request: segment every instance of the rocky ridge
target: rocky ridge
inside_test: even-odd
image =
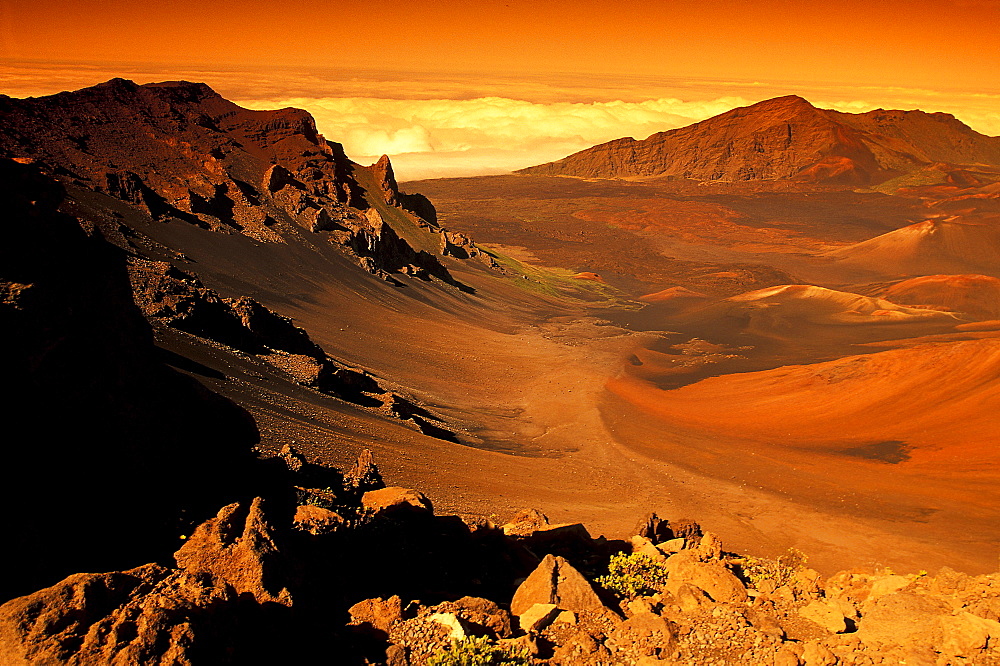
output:
[[[426,279],[434,277],[459,287],[439,258],[444,255],[461,258],[479,257],[490,266],[493,260],[469,240],[439,227],[432,205],[423,196],[400,193],[387,156],[368,168],[350,161],[339,144],[327,140],[317,131],[314,120],[306,111],[290,108],[272,111],[253,111],[241,108],[202,83],[172,82],[141,85],[120,78],[84,89],[40,98],[18,99],[0,96],[0,114],[6,131],[0,133],[0,155],[36,165],[64,182],[126,202],[156,221],[180,220],[217,233],[241,233],[261,242],[280,243],[297,230],[318,234],[349,252],[364,269],[392,281],[392,274],[403,273]]]
[[[525,511],[502,527],[483,520],[434,515],[431,503],[421,492],[385,485],[367,450],[347,475],[312,467],[290,448],[277,456],[300,483],[295,501],[274,497],[227,505],[184,538],[171,566],[149,564],[125,571],[74,575],[52,586],[0,606],[0,655],[8,664],[47,663],[227,663],[336,658],[337,663],[410,665],[425,664],[750,664],[824,666],[840,664],[1000,664],[1000,573],[971,577],[945,568],[933,575],[850,569],[825,578],[806,566],[803,554],[793,551],[775,561],[727,553],[718,539],[689,520],[667,521],[650,514],[629,542],[592,538],[582,525],[551,525],[539,511]],[[318,480],[332,485],[324,489],[307,488]]]
[[[1000,138],[981,135],[948,114],[917,111],[879,110],[858,114],[819,109],[801,97],[789,95],[738,108],[690,126],[654,134],[643,140],[620,138],[579,152],[557,161],[524,169],[516,173],[539,175],[560,175],[593,178],[617,178],[656,176],[723,182],[793,180],[804,182],[868,186],[934,165],[1000,165]]]

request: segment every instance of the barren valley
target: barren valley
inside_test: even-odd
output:
[[[950,116],[913,111],[849,114],[816,109],[800,98],[778,98],[640,142],[620,140],[519,174],[397,183],[388,157],[363,167],[320,134],[306,112],[243,110],[202,84],[179,82],[143,85],[117,79],[82,91],[26,100],[1,99],[4,194],[12,209],[2,305],[19,359],[9,376],[29,388],[8,406],[8,418],[48,424],[37,446],[17,450],[15,469],[49,469],[60,493],[40,493],[34,515],[54,515],[72,495],[80,512],[104,518],[49,534],[23,515],[11,527],[23,577],[7,582],[7,597],[22,595],[80,570],[122,570],[163,559],[195,530],[231,529],[218,506],[263,494],[261,487],[302,506],[325,506],[339,497],[328,475],[359,465],[340,479],[360,498],[373,455],[384,477],[427,494],[437,511],[496,526],[523,509],[540,509],[554,523],[585,523],[592,534],[625,540],[643,515],[696,520],[735,552],[771,559],[796,548],[822,576],[856,566],[911,571],[949,566],[975,575],[994,571],[1000,556],[998,410],[1000,398],[1000,139],[979,135]],[[98,444],[58,453],[80,427]],[[49,419],[54,403],[68,404],[66,419]],[[78,552],[58,550],[69,534]]]

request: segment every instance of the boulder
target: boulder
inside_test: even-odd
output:
[[[441,612],[452,612],[462,619],[468,631],[475,635],[485,635],[499,639],[512,637],[513,633],[511,629],[511,618],[508,612],[489,599],[466,596],[454,601],[448,601],[437,605],[432,609]]]
[[[704,534],[701,538],[695,550],[699,558],[703,561],[717,560],[721,558],[722,552],[722,544],[717,535],[709,532]]]
[[[834,653],[826,646],[816,641],[810,641],[805,644],[802,655],[802,661],[805,666],[833,666],[838,663],[838,659]]]
[[[582,559],[589,555],[593,548],[593,540],[585,527],[579,523],[569,523],[565,524],[546,525],[521,538],[519,542],[540,556],[546,554],[558,555],[572,559]]]
[[[802,662],[800,658],[803,653],[803,649],[801,645],[794,643],[785,643],[774,657],[774,666],[801,666]]]
[[[527,632],[539,631],[543,629],[551,623],[561,611],[555,604],[548,604],[536,603],[529,608],[523,613],[518,616],[518,622],[522,631]]]
[[[841,633],[847,630],[846,620],[842,612],[835,606],[825,601],[815,600],[802,607],[798,611],[801,616],[815,623],[826,630],[832,633]]]
[[[669,522],[658,517],[656,513],[651,513],[641,519],[635,530],[635,534],[655,544],[674,538],[674,535],[670,528]]]
[[[382,632],[388,633],[393,624],[402,619],[402,604],[399,596],[395,595],[387,599],[377,598],[369,599],[356,603],[347,610],[351,618],[350,625],[361,626],[367,625]]]
[[[673,632],[668,622],[661,617],[651,613],[640,613],[626,620],[612,631],[608,637],[606,644],[634,657],[655,656],[666,656],[673,638]]]
[[[679,552],[685,548],[687,541],[683,538],[674,538],[676,539],[671,539],[657,545],[657,549],[668,556],[674,553]]]
[[[291,596],[284,584],[281,557],[271,529],[265,519],[262,498],[253,499],[248,511],[244,514],[240,503],[224,506],[215,517],[200,524],[174,557],[179,567],[193,573],[206,572],[230,585],[239,594],[249,594],[260,603],[271,602],[291,606]]]
[[[956,615],[940,617],[942,639],[935,647],[941,653],[950,656],[971,658],[1000,638],[1000,622],[985,619],[966,612],[961,612]]]
[[[696,522],[689,519],[679,519],[668,523],[674,538],[684,538],[690,547],[698,544],[703,536],[702,527]]]
[[[886,595],[892,594],[906,587],[910,584],[911,580],[906,577],[898,575],[890,575],[877,579],[872,582],[870,591],[866,600],[872,602]]]
[[[362,506],[370,510],[376,515],[386,515],[397,516],[417,514],[429,515],[433,513],[433,507],[431,501],[422,493],[415,490],[398,487],[388,487],[367,492],[362,497]]]
[[[939,641],[941,629],[940,619],[951,614],[952,610],[949,604],[940,599],[907,592],[897,592],[882,596],[872,603],[866,605],[866,610],[859,625],[857,635],[867,645],[875,647],[884,646],[904,646],[933,645]]]
[[[575,612],[571,611],[561,611],[557,616],[554,621],[554,623],[563,623],[569,625],[573,625],[577,624],[577,616]]]
[[[659,546],[655,545],[647,538],[638,535],[632,537],[630,541],[633,554],[642,554],[657,562],[665,562],[667,557],[664,552],[660,550]]]
[[[540,564],[518,588],[515,593],[510,606],[512,614],[519,616],[536,604],[553,604],[562,609],[576,611],[591,611],[603,613],[609,610],[600,599],[589,582],[561,556],[546,555]]]
[[[98,635],[88,638],[90,629],[97,626],[112,627],[120,625],[123,619],[121,609],[135,599],[149,594],[170,572],[158,565],[147,565],[130,571],[95,574],[75,574],[52,586],[23,597],[16,598],[0,606],[0,663],[14,665],[66,663],[77,654],[88,653],[95,663],[110,663],[115,650],[126,647],[113,640],[110,645]],[[158,632],[148,631],[140,633],[131,643],[137,646],[157,636]]]
[[[668,584],[668,590],[682,610],[686,612],[692,612],[712,601],[705,591],[689,583],[680,583],[676,586],[672,586]]]
[[[536,531],[549,526],[549,520],[546,515],[537,509],[528,509],[520,512],[501,528],[507,536],[525,537],[529,536]]]
[[[321,534],[329,531],[344,523],[344,518],[339,514],[331,510],[311,504],[304,504],[298,506],[294,515],[293,522],[296,527],[313,534]]]
[[[684,550],[668,558],[664,566],[668,574],[667,590],[676,597],[675,593],[682,583],[687,583],[702,589],[716,602],[743,602],[747,600],[747,592],[742,582],[723,565],[712,562],[700,562],[690,550]]]
[[[442,625],[450,632],[448,637],[453,640],[461,640],[466,638],[468,634],[463,622],[453,613],[433,613],[428,616],[428,619]]]

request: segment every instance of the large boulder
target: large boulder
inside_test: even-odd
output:
[[[201,524],[174,556],[179,567],[191,572],[207,572],[230,585],[237,593],[250,595],[259,603],[271,602],[291,606],[291,596],[284,584],[280,555],[272,531],[263,514],[263,500],[256,497],[245,514],[238,503],[223,507],[215,517]]]
[[[371,511],[377,516],[431,515],[433,511],[433,506],[430,500],[421,492],[400,487],[387,487],[364,493],[361,501],[363,507]]]
[[[339,514],[329,509],[311,504],[298,505],[292,522],[297,528],[315,535],[332,531],[345,523],[345,519]]]
[[[669,623],[658,615],[651,613],[639,613],[628,619],[612,631],[605,643],[635,658],[648,657],[667,656],[674,634]]]
[[[493,601],[483,598],[466,596],[453,601],[444,602],[434,607],[436,611],[453,613],[463,621],[473,635],[486,635],[492,638],[504,639],[512,636],[510,614]]]
[[[394,624],[402,619],[402,603],[398,594],[387,599],[375,598],[364,600],[355,604],[349,608],[348,612],[351,618],[349,625],[372,628],[387,635]]]
[[[564,558],[552,555],[546,555],[538,566],[517,589],[510,605],[512,614],[520,616],[536,604],[553,604],[562,610],[604,612],[609,610],[601,600],[589,582]]]
[[[674,595],[681,585],[686,583],[703,590],[716,602],[745,602],[748,597],[745,587],[736,576],[720,563],[699,561],[691,550],[684,550],[669,557],[664,565],[668,575],[667,590]]]

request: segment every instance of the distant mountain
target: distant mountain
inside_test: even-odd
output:
[[[732,110],[690,126],[654,134],[643,141],[624,137],[576,153],[561,160],[517,171],[523,174],[609,178],[647,176],[669,176],[705,181],[748,181],[794,179],[803,181],[866,184],[878,183],[935,163],[1000,165],[1000,138],[977,133],[950,114],[915,111],[879,110],[856,114],[820,109],[798,96],[783,96]]]

